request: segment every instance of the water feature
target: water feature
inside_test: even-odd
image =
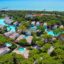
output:
[[[15,26],[11,25],[7,27],[7,31],[11,31],[15,32],[16,31]]]
[[[15,32],[16,31],[15,27],[16,28],[15,26],[6,24],[4,20],[5,19],[0,19],[0,25],[8,26],[7,27],[7,31],[11,31]]]
[[[55,36],[56,37],[60,35],[60,33],[56,34],[52,31],[54,30],[49,30],[45,29],[45,33],[46,31],[48,35]]]
[[[60,33],[56,34],[52,31],[54,30],[49,30],[47,29],[47,25],[44,25],[45,31],[46,32],[48,33],[46,34],[57,37]]]
[[[24,36],[25,40],[26,39],[30,36]]]
[[[48,35],[50,35],[55,36],[55,35],[52,30],[48,31],[47,30]]]
[[[0,25],[6,25],[4,21],[4,19],[0,19]]]
[[[9,47],[13,45],[9,42],[8,42],[4,44],[6,45],[5,46]]]
[[[35,31],[37,30],[37,27],[36,26],[32,26],[30,29],[30,30]]]
[[[18,51],[22,53],[24,53],[26,50],[26,48],[21,47],[17,49],[19,50]]]

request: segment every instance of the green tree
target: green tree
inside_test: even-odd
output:
[[[27,39],[23,39],[19,41],[18,44],[21,45],[27,45],[28,44],[26,40]]]

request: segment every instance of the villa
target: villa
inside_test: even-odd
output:
[[[0,55],[2,55],[7,53],[11,50],[7,47],[2,47],[4,48],[0,48]]]
[[[13,52],[21,55],[25,57],[23,58],[26,58],[26,60],[29,56],[29,50],[25,49],[27,48],[20,47],[20,48],[13,50]]]
[[[29,45],[30,44],[32,43],[33,36],[28,36],[26,39]]]
[[[27,43],[30,44],[32,43],[33,36],[29,36],[21,35],[14,41],[17,42],[18,42],[22,39],[26,39]]]
[[[5,20],[4,20],[6,24],[10,24],[14,21],[8,17],[5,17]]]
[[[10,31],[3,34],[7,37],[8,37],[12,34],[15,33]]]
[[[25,35],[21,35],[14,41],[17,42],[18,42],[25,37]]]
[[[37,21],[32,21],[31,24],[35,26],[39,26],[40,24],[40,22],[39,21],[35,22]]]
[[[18,37],[19,35],[19,34],[15,32],[16,33],[14,33],[9,36],[9,38],[14,39]]]
[[[40,24],[40,22],[38,20],[36,23],[36,26],[39,26]]]

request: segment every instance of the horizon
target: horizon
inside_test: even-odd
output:
[[[37,0],[10,0],[12,1],[8,0],[0,0],[0,10],[30,10],[37,11],[41,11],[45,10],[46,11],[64,11],[64,7],[63,9],[64,5],[64,1],[63,0],[59,1],[61,0],[55,0],[57,1],[53,0],[55,1],[51,0],[39,0],[41,1]],[[3,4],[4,4],[4,5],[3,6]]]

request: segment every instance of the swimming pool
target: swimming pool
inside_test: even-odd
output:
[[[26,50],[26,48],[21,47],[17,49],[19,50],[18,51],[22,53],[24,53]]]
[[[4,21],[4,19],[0,19],[0,24],[2,25],[6,25]]]
[[[46,28],[45,31],[46,31],[48,35],[55,36],[56,37],[60,35],[60,33],[56,34],[52,31],[54,30],[49,30],[49,32]]]
[[[9,47],[13,45],[12,44],[8,42],[4,44],[6,45],[5,46]]]
[[[37,30],[37,26],[34,26],[29,29],[35,31]]]
[[[26,39],[30,36],[24,36],[25,40]]]
[[[4,19],[0,19],[0,24],[6,26],[7,26],[7,31],[11,31],[15,32],[16,31],[15,27],[16,28],[15,26],[6,24],[4,21]]]
[[[14,26],[11,25],[7,27],[7,31],[11,31],[15,32],[16,31],[15,26]]]
[[[48,35],[50,35],[55,36],[55,35],[52,30],[48,31],[47,30]]]

